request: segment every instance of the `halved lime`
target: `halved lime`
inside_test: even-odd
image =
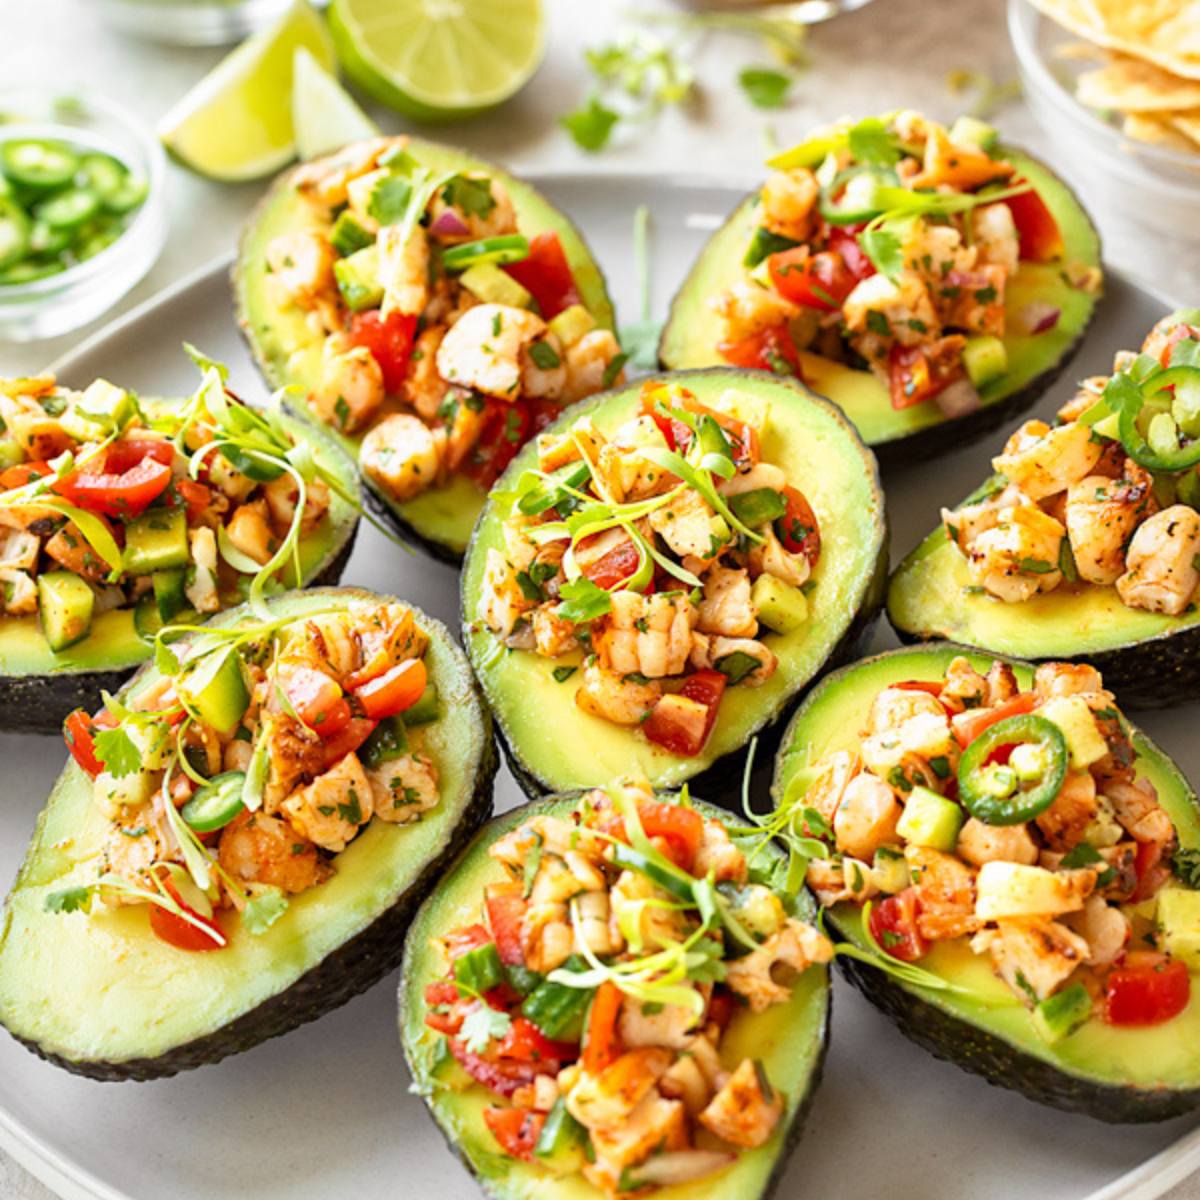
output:
[[[321,65],[331,69],[335,63],[334,47],[322,19],[305,0],[297,0],[279,22],[251,37],[223,60],[162,119],[157,132],[167,149],[188,166],[211,179],[241,181],[269,175],[288,163],[296,153],[291,101],[294,55],[298,47],[305,47]]]
[[[342,65],[350,79],[375,99],[419,120],[444,121],[470,116],[510,98],[530,79],[541,61],[546,38],[542,0],[333,0],[329,10],[329,23]]]
[[[292,117],[298,154],[301,159],[308,159],[337,150],[349,143],[378,136],[378,128],[332,75],[313,56],[305,46],[295,50],[292,99]]]

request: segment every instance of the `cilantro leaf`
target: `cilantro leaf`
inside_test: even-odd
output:
[[[1188,887],[1194,889],[1200,889],[1200,849],[1187,849],[1181,848],[1172,856],[1171,863],[1172,870],[1176,877]]]
[[[463,1040],[466,1050],[473,1054],[483,1053],[492,1039],[500,1040],[506,1036],[511,1028],[512,1018],[508,1013],[496,1010],[485,1004],[481,1004],[469,1012],[463,1020],[459,1035]]]
[[[738,74],[738,82],[746,96],[755,107],[768,109],[781,107],[786,103],[793,80],[791,76],[772,69],[756,67],[747,67]]]
[[[45,898],[44,906],[45,911],[52,913],[68,913],[78,911],[89,911],[94,889],[86,884],[49,893]]]
[[[604,106],[594,92],[583,107],[565,115],[559,119],[559,124],[565,129],[580,148],[590,153],[599,152],[608,142],[613,129],[619,119],[619,114],[613,110]]]
[[[242,925],[251,934],[260,935],[266,932],[283,914],[289,906],[289,899],[279,887],[267,886],[252,896],[241,915]]]
[[[391,225],[402,221],[411,199],[413,187],[409,180],[395,175],[389,175],[382,179],[372,188],[367,206],[369,215],[381,225]]]
[[[858,122],[847,131],[847,141],[850,152],[856,162],[892,166],[900,160],[902,154],[896,135],[889,131],[883,121],[877,118],[867,118]]]
[[[442,191],[442,198],[447,204],[457,208],[466,214],[486,219],[497,205],[492,193],[490,179],[475,179],[461,175],[455,175],[447,182]]]
[[[121,778],[138,772],[141,768],[141,752],[125,730],[121,728],[97,729],[94,735],[95,755],[103,765],[107,773],[115,778]]]
[[[623,366],[625,360],[644,370],[653,370],[657,365],[657,350],[663,323],[650,320],[645,320],[632,323],[621,328],[620,333],[620,341],[624,351]],[[613,377],[619,373],[619,366]]]
[[[612,606],[611,597],[607,591],[601,588],[585,576],[580,577],[562,585],[559,590],[560,603],[558,609],[558,614],[561,619],[577,623],[584,623],[594,620],[610,611]]]
[[[898,277],[904,266],[904,259],[901,240],[895,228],[879,227],[865,230],[858,235],[859,245],[876,268],[879,273],[894,281]]]

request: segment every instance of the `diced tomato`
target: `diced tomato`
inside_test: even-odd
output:
[[[1130,901],[1136,903],[1153,898],[1169,880],[1172,874],[1169,863],[1164,860],[1164,845],[1158,842],[1140,842],[1137,846],[1135,861],[1136,886]]]
[[[150,906],[149,920],[152,931],[163,941],[183,951],[200,952],[221,949],[226,943],[225,936],[215,921],[203,917],[181,900],[179,893],[169,879],[159,875],[165,889],[174,901],[192,918],[205,928],[198,928],[182,917],[155,904]],[[204,929],[212,930],[211,934]]]
[[[168,466],[174,464],[175,450],[173,443],[164,439],[136,438],[120,439],[108,447],[103,462],[103,472],[110,474],[122,474],[132,469],[148,458]]]
[[[176,481],[174,485],[175,490],[186,507],[189,522],[193,522],[209,505],[211,501],[211,491],[209,487],[197,481],[185,478]]]
[[[1003,201],[1011,210],[1019,241],[1019,255],[1022,260],[1040,262],[1050,261],[1063,256],[1065,249],[1060,229],[1053,215],[1037,191],[1033,189],[1010,197]],[[1013,183],[1026,182],[1014,178]]]
[[[869,930],[873,938],[887,954],[902,961],[913,962],[923,957],[929,948],[918,928],[918,897],[916,888],[910,887],[895,895],[887,897],[872,907],[869,923]]]
[[[625,539],[585,568],[582,573],[599,587],[608,590],[634,575],[640,566],[639,552],[631,539]]]
[[[428,1010],[425,1016],[425,1024],[436,1031],[452,1037],[458,1034],[464,1018],[464,1013],[459,1003],[460,997],[456,984],[448,979],[426,985],[424,999]],[[433,1011],[439,1007],[448,1011]]]
[[[418,322],[417,316],[392,312],[383,319],[378,308],[353,314],[351,318],[349,336],[352,342],[369,350],[380,367],[386,391],[392,395],[399,392],[408,374]]]
[[[477,442],[460,467],[461,472],[483,489],[489,490],[533,432],[532,412],[529,405],[522,401],[508,402],[488,398],[485,402],[485,410]]]
[[[399,714],[412,707],[421,697],[427,685],[427,671],[422,659],[409,659],[399,663],[381,675],[358,687],[352,694],[357,704],[368,718],[379,720]]]
[[[536,235],[531,239],[528,257],[521,261],[504,265],[502,269],[532,294],[544,319],[549,320],[571,306],[582,302],[571,268],[556,232],[548,231]]]
[[[787,504],[786,514],[775,522],[775,530],[783,547],[790,553],[804,553],[811,565],[815,565],[820,555],[821,543],[820,531],[815,514],[803,493],[791,486],[786,486],[783,493]]]
[[[496,887],[487,892],[485,902],[486,916],[501,962],[506,965],[524,965],[524,958],[521,939],[521,924],[528,905],[517,890],[506,890]]]
[[[702,816],[693,809],[670,803],[639,804],[638,812],[644,832],[648,838],[663,838],[668,846],[668,854],[677,865],[690,872],[704,835],[704,821]]]
[[[689,676],[680,690],[680,694],[705,706],[708,710],[704,727],[698,737],[690,728],[682,728],[672,715],[669,708],[664,711],[660,703],[655,705],[642,727],[648,740],[677,755],[690,757],[699,754],[709,737],[716,720],[719,706],[727,680],[726,676],[716,670],[701,670]]]
[[[64,721],[64,739],[69,750],[76,763],[94,780],[103,770],[103,765],[96,756],[94,738],[94,730],[96,723],[86,711],[81,708],[72,711]]]
[[[706,1020],[715,1024],[723,1031],[727,1028],[740,1006],[734,994],[728,989],[718,985],[711,994]]]
[[[1154,951],[1132,951],[1109,974],[1106,983],[1104,1017],[1107,1023],[1119,1026],[1144,1026],[1162,1023],[1178,1015],[1187,1007],[1190,997],[1190,977],[1185,963]]]
[[[901,410],[932,399],[963,374],[961,362],[942,358],[934,360],[919,346],[903,346],[896,342],[890,349],[888,362],[890,398],[893,409]]]
[[[581,1061],[584,1070],[591,1074],[599,1073],[620,1055],[620,1049],[617,1022],[622,1002],[622,992],[613,982],[607,980],[600,984],[590,1005],[583,1044]]]
[[[876,267],[860,246],[857,235],[864,226],[834,226],[829,229],[828,244],[831,251],[837,251],[856,282],[877,274]]]
[[[363,717],[354,717],[337,733],[323,738],[322,746],[324,753],[323,768],[327,769],[337,763],[348,754],[357,751],[379,724],[376,720]]]
[[[811,254],[806,246],[796,246],[769,256],[766,261],[772,284],[779,294],[796,304],[822,312],[836,312],[858,281],[840,252],[828,251]]]
[[[899,690],[918,691],[925,692],[938,698],[945,686],[944,681],[933,681],[912,680],[888,684],[891,688]]]
[[[164,492],[172,478],[172,467],[161,460],[163,452],[155,448],[163,445],[173,454],[173,449],[168,443],[150,442],[125,444],[118,442],[111,447],[102,472],[86,469],[73,472],[52,485],[52,490],[84,510],[111,517],[132,517],[138,515]],[[139,448],[145,451],[140,459],[130,466],[124,465]],[[109,462],[116,463],[116,469],[109,470]]]
[[[1033,711],[1038,702],[1037,694],[1031,691],[1022,693],[994,707],[976,711],[967,711],[952,720],[953,732],[963,749],[993,725],[1012,716],[1022,715]]]
[[[549,1039],[527,1018],[517,1015],[512,1021],[508,1031],[497,1047],[499,1057],[534,1063],[550,1064],[571,1061],[577,1056],[577,1044]]]
[[[533,1083],[538,1074],[548,1073],[540,1064],[511,1060],[489,1058],[467,1051],[462,1040],[452,1036],[447,1042],[453,1055],[466,1072],[475,1080],[500,1096],[509,1097],[519,1088]]]
[[[277,670],[277,682],[300,721],[324,738],[330,738],[339,733],[349,724],[352,714],[349,704],[336,680],[324,672],[304,664],[282,661]]]
[[[548,1114],[517,1107],[486,1107],[483,1113],[485,1124],[505,1153],[512,1157],[532,1162],[534,1150]]]
[[[1175,345],[1182,341],[1191,340],[1200,341],[1200,329],[1196,326],[1182,323],[1173,327],[1167,335],[1159,355],[1159,361],[1163,367],[1169,367],[1172,353]],[[1,483],[4,476],[0,476]]]
[[[52,469],[47,462],[40,461],[21,462],[0,472],[0,491],[6,491],[21,487],[34,480],[52,474]]]
[[[766,370],[776,374],[802,377],[798,353],[793,340],[784,324],[738,341],[720,343],[717,348],[722,358],[733,366],[750,369]]]
[[[453,963],[458,957],[493,941],[492,935],[483,924],[477,923],[450,932],[439,939],[449,960]]]

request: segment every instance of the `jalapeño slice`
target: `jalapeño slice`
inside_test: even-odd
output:
[[[962,754],[958,769],[959,798],[971,815],[987,824],[1001,826],[1021,824],[1032,819],[1047,809],[1059,794],[1067,772],[1068,752],[1064,736],[1055,724],[1035,713],[1009,717],[992,726],[971,742]],[[998,761],[998,753],[1010,747],[1014,748],[1005,762]]]
[[[1197,414],[1200,410],[1200,368],[1182,364],[1159,371],[1143,382],[1138,396],[1128,395],[1123,404],[1120,416],[1120,439],[1130,458],[1149,470],[1165,472],[1183,471],[1200,463],[1200,437],[1198,433]]]

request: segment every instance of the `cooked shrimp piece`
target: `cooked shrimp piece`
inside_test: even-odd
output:
[[[1059,565],[1062,545],[1066,532],[1059,522],[1035,506],[1020,506],[1003,510],[996,526],[979,535],[972,544],[968,556],[968,568],[972,580],[993,595],[1009,603],[1025,601],[1042,592],[1051,591],[1061,583],[1063,577]]]
[[[671,550],[681,557],[692,555],[703,560],[716,554],[728,535],[727,527],[698,492],[688,489],[649,515],[650,527],[661,536]]]
[[[772,232],[796,242],[806,242],[813,232],[817,218],[816,204],[820,189],[814,173],[804,166],[785,170],[773,170],[767,176],[760,195],[764,225]]]
[[[945,684],[939,697],[944,706],[947,702],[957,711],[980,707],[984,702],[987,691],[987,680],[977,672],[964,656],[956,656],[950,663],[946,671]]]
[[[320,772],[325,754],[319,736],[296,719],[285,713],[274,713],[266,722],[261,735],[267,743],[268,775],[264,793],[263,807],[266,814],[272,814],[301,781]]]
[[[101,581],[111,572],[108,564],[95,553],[74,522],[68,522],[45,543],[45,553],[60,566],[72,573],[94,581]]]
[[[1064,852],[1071,850],[1081,842],[1098,809],[1095,779],[1088,771],[1072,771],[1067,774],[1059,793],[1050,806],[1037,816],[1036,823],[1049,849]]]
[[[457,177],[435,194],[429,206],[431,236],[438,242],[448,245],[494,237],[517,232],[517,220],[513,204],[505,186],[499,179],[483,175],[467,174]]]
[[[928,342],[939,334],[941,327],[929,291],[919,274],[906,269],[900,271],[895,281],[882,273],[872,275],[858,283],[843,302],[843,313],[847,332],[851,335],[870,333],[880,337],[884,336],[902,345],[916,345]],[[886,322],[888,333],[884,335],[875,329],[882,322]]]
[[[661,685],[653,680],[643,683],[626,678],[620,673],[595,663],[585,668],[582,682],[575,695],[575,704],[586,712],[622,726],[638,726],[661,696]]]
[[[220,840],[218,855],[221,868],[241,883],[259,883],[277,887],[288,893],[300,893],[320,882],[329,873],[321,861],[315,845],[283,820],[261,813],[242,812],[223,829]]]
[[[749,562],[751,571],[757,574],[768,574],[794,587],[802,587],[811,574],[811,565],[807,555],[802,552],[791,553],[783,546],[772,527],[768,526],[759,531],[764,540],[750,549]]]
[[[535,610],[531,619],[532,628],[537,652],[544,657],[555,658],[571,652],[579,648],[575,624],[559,616],[556,607],[542,606]]]
[[[12,568],[0,567],[0,598],[0,611],[14,615],[32,615],[38,611],[38,595],[36,583],[28,572]]]
[[[388,823],[403,823],[435,807],[439,800],[437,769],[429,757],[419,753],[409,753],[399,758],[382,764],[367,773],[371,787],[374,815]]]
[[[1030,1006],[1052,994],[1091,955],[1088,941],[1058,921],[1033,919],[1029,920],[1000,920],[995,927],[983,930],[972,939],[971,948],[977,954],[990,953],[997,975]]]
[[[520,356],[521,366],[521,391],[524,396],[555,400],[560,399],[566,386],[568,375],[563,348],[558,338],[548,330],[544,336],[522,348]]]
[[[327,238],[317,230],[301,230],[280,235],[269,243],[266,250],[267,267],[270,273],[270,286],[281,302],[308,309],[336,299],[337,289],[333,268],[336,255]]]
[[[699,1117],[699,1122],[724,1141],[748,1150],[763,1145],[771,1136],[782,1115],[784,1102],[782,1093],[764,1082],[765,1076],[760,1076],[761,1067],[749,1058],[745,1058]]]
[[[775,1004],[785,1002],[791,996],[790,987],[781,981],[790,972],[798,975],[815,963],[829,963],[833,956],[832,942],[814,927],[796,918],[789,918],[783,928],[770,935],[766,941],[748,954],[728,964],[725,982],[734,991],[745,998],[752,1012],[761,1012]]]
[[[778,660],[773,651],[763,642],[750,638],[733,638],[709,635],[693,632],[689,663],[698,669],[721,669],[716,666],[735,655],[743,655],[755,662],[737,682],[742,686],[755,687],[760,686],[773,676],[778,665]]]
[[[429,299],[430,253],[428,239],[422,226],[415,224],[409,230],[395,225],[384,226],[378,234],[377,243],[379,250],[379,276],[385,291],[380,314],[385,317],[393,312],[411,316],[421,316]]]
[[[758,462],[747,471],[740,471],[729,479],[718,482],[717,491],[727,498],[747,492],[765,488],[776,491],[782,492],[789,482],[783,469],[771,463]]]
[[[148,804],[132,809],[119,809],[113,819],[102,850],[103,871],[114,873],[140,886],[146,885],[151,867],[157,862],[176,860],[178,855],[173,839],[169,844],[161,829],[154,806]]]
[[[998,826],[989,825],[973,817],[967,820],[960,831],[955,849],[957,854],[975,867],[980,867],[985,863],[995,861],[1006,861],[1029,865],[1036,865],[1040,853],[1026,825]]]
[[[878,847],[897,841],[896,828],[902,809],[891,787],[872,774],[860,774],[848,782],[833,820],[833,828],[838,850],[857,858],[870,861]]]
[[[825,859],[815,858],[809,861],[806,873],[806,884],[824,908],[849,900],[862,903],[878,894],[873,868],[869,864],[849,856],[836,859]]]
[[[908,843],[903,850],[917,890],[919,903],[918,928],[922,936],[930,940],[951,939],[976,930],[980,923],[975,914],[976,902],[975,872],[953,855]]]
[[[520,389],[522,370],[522,350],[545,334],[545,321],[528,310],[497,304],[481,304],[471,309],[460,318],[447,333],[437,351],[436,360],[439,374],[449,382],[478,390],[488,395],[509,400],[516,399]]]
[[[566,350],[564,356],[566,376],[560,399],[566,405],[593,394],[607,387],[619,387],[626,382],[626,374],[623,368],[608,377],[614,360],[622,353],[614,332],[606,329],[596,329],[589,332]]]
[[[1019,241],[1012,210],[1003,202],[979,206],[971,211],[969,219],[974,244],[978,252],[978,262],[999,266],[1009,273],[1016,273],[1019,260]]]
[[[1072,423],[1052,428],[1044,422],[1035,419],[1026,422],[1008,439],[1003,452],[992,460],[993,467],[1035,501],[1055,495],[1089,474],[1101,457],[1101,446],[1092,440],[1090,426]]]
[[[1177,504],[1150,517],[1137,527],[1126,554],[1126,572],[1116,580],[1117,590],[1123,602],[1130,607],[1173,615],[1180,615],[1191,602],[1200,581],[1200,513],[1186,505]]]
[[[715,566],[709,571],[704,580],[704,594],[699,606],[698,628],[701,632],[735,638],[752,638],[759,631],[756,610],[751,600],[751,586],[748,572],[741,569],[731,569]]]
[[[346,433],[352,433],[363,427],[374,415],[385,396],[382,372],[373,354],[364,346],[353,346],[345,335],[334,334],[327,338],[323,348],[320,383],[308,397],[320,420]]]
[[[596,468],[609,492],[619,501],[631,501],[662,493],[679,482],[674,476],[645,456],[647,450],[667,450],[666,440],[653,419],[644,415],[617,428],[610,440],[601,448],[596,461]]]
[[[698,1031],[697,1025],[704,1019],[695,1016],[690,1008],[675,1004],[652,1006],[626,996],[621,1006],[618,1028],[622,1044],[630,1048],[649,1046],[662,1046],[684,1051]]]
[[[440,323],[426,326],[416,338],[408,370],[400,392],[401,398],[426,421],[433,421],[437,416],[447,393],[447,384],[438,373],[437,362],[437,353],[448,328]]]
[[[518,584],[515,572],[499,550],[493,548],[488,550],[478,608],[478,618],[503,640],[512,633],[519,619],[533,606],[533,602],[525,597]]]
[[[1097,475],[1089,475],[1071,485],[1067,492],[1066,524],[1079,576],[1085,581],[1101,585],[1112,585],[1125,570],[1125,547],[1138,524],[1153,510],[1153,478],[1144,470],[1130,462],[1130,478],[1111,479]]]
[[[447,392],[447,401],[438,412],[446,423],[444,434],[445,441],[440,450],[440,475],[444,476],[457,471],[477,444],[484,428],[485,420],[485,408],[474,401],[468,392],[451,401],[454,392]],[[434,445],[439,445],[439,431],[435,429],[433,435]]]
[[[741,280],[709,302],[713,309],[723,320],[723,341],[737,342],[785,324],[800,313],[800,308],[774,292],[747,280]]]
[[[748,874],[746,859],[742,852],[733,842],[722,823],[707,818],[704,822],[701,844],[697,849],[693,865],[693,873],[699,878],[706,877],[711,871],[717,882],[730,881],[744,884]]]
[[[260,565],[267,563],[273,554],[276,543],[267,514],[267,505],[264,498],[238,506],[226,526],[226,533],[232,545]]]
[[[1131,935],[1130,922],[1118,907],[1109,904],[1099,895],[1088,896],[1083,909],[1064,918],[1064,922],[1087,941],[1089,949],[1087,961],[1093,966],[1102,967],[1110,965],[1123,953]]]
[[[634,1110],[654,1089],[655,1083],[666,1071],[675,1055],[664,1046],[646,1046],[627,1051],[598,1074],[584,1073],[568,1094],[567,1107],[576,1120],[593,1130],[616,1128],[628,1121]]]
[[[1033,502],[1013,485],[1009,485],[1001,491],[975,504],[963,505],[955,509],[941,509],[941,518],[948,537],[966,554],[979,535],[995,527],[999,522],[1004,510],[1020,506],[1031,506]]]
[[[1139,778],[1132,782],[1111,779],[1104,782],[1104,792],[1111,804],[1122,827],[1139,842],[1151,842],[1165,845],[1174,840],[1175,832],[1170,818],[1159,802],[1154,785],[1147,778]]]
[[[417,417],[402,413],[393,413],[371,429],[362,441],[359,456],[362,470],[399,501],[410,499],[433,484],[437,477],[441,459],[439,444],[434,432]]]
[[[296,170],[294,177],[296,189],[320,205],[335,208],[347,202],[347,184],[375,169],[380,158],[389,148],[406,144],[407,138],[376,138],[350,144],[332,155],[302,164]]]
[[[698,614],[686,595],[670,594],[643,595],[629,590],[622,590],[612,594],[612,612],[602,632],[593,638],[602,663],[620,675],[640,674],[651,680],[681,674],[686,666],[691,648],[691,634]]]
[[[262,485],[262,492],[276,533],[280,536],[285,535],[292,523],[299,498],[299,488],[292,476],[285,472],[276,479]],[[328,485],[317,476],[305,483],[305,505],[300,525],[301,536],[312,534],[329,510],[330,494]]]
[[[361,826],[370,820],[374,810],[372,787],[356,754],[350,753],[283,802],[281,809],[292,827],[322,848],[336,853],[342,851],[357,834]]]
[[[1057,697],[1064,697],[1079,694],[1099,694],[1103,692],[1102,675],[1093,667],[1085,664],[1067,663],[1043,663],[1036,668],[1034,679],[1034,690],[1039,699],[1044,701]]]
[[[861,764],[858,756],[848,751],[837,751],[823,760],[818,774],[809,787],[804,798],[804,806],[813,808],[828,823],[832,823],[849,783],[859,771]]]
[[[977,250],[974,245],[965,245],[959,230],[952,225],[937,225],[921,220],[914,221],[902,241],[902,250],[907,266],[921,275],[928,287],[939,288],[952,271],[962,273],[969,272],[976,266]]]
[[[208,526],[188,530],[189,551],[193,567],[192,577],[185,587],[185,594],[190,604],[199,612],[217,612],[220,608],[220,598],[217,586],[218,553],[215,533]]]

